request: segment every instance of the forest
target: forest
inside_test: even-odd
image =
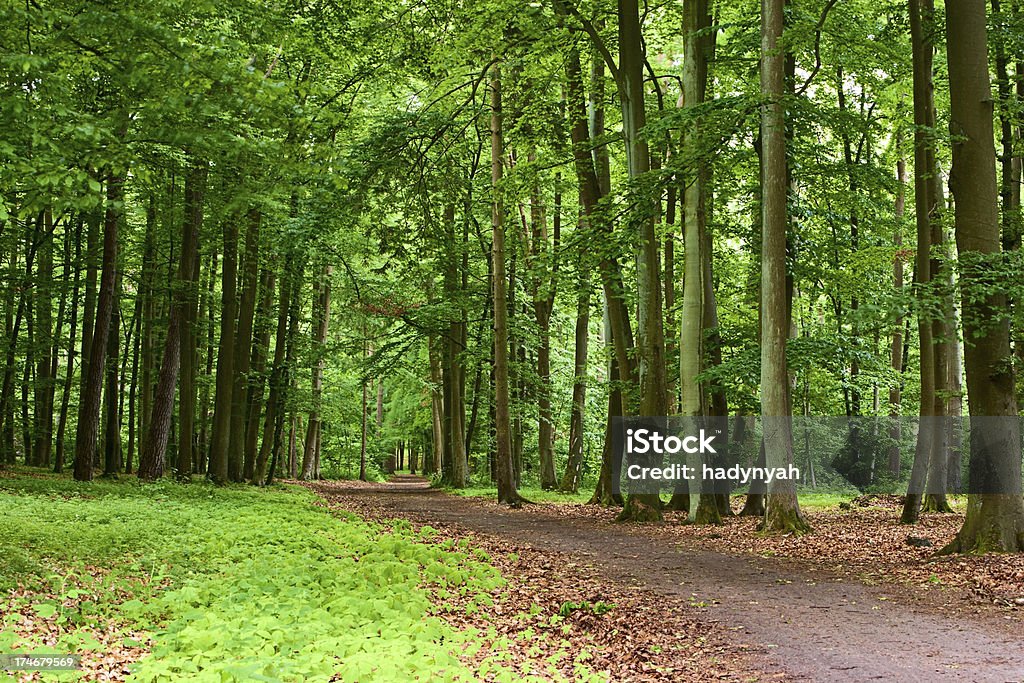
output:
[[[9,0],[0,5],[0,663],[15,680],[497,680],[1022,680],[1024,597],[1024,307],[1022,172],[1024,168],[1024,8],[1019,0],[401,0],[394,2],[339,0]],[[684,456],[705,479],[637,484],[633,475],[671,461],[630,458],[638,428],[689,435],[701,452]],[[869,654],[879,642],[898,642],[906,651]]]

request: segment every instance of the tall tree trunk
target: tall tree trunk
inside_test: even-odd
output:
[[[442,465],[448,485],[455,488],[464,488],[468,482],[467,460],[464,439],[465,434],[464,371],[462,355],[464,349],[462,343],[462,313],[454,313],[450,316],[443,349],[443,371],[444,403],[443,423],[445,438],[444,454],[448,459]],[[445,243],[448,256],[444,276],[445,293],[448,301],[458,301],[460,297],[459,261],[456,257],[458,249],[455,236],[455,203],[448,203],[444,210]]]
[[[198,442],[193,472],[197,474],[207,473],[210,445],[210,435],[212,419],[211,404],[211,385],[214,378],[214,359],[216,354],[215,339],[216,328],[213,302],[218,271],[218,252],[215,244],[211,244],[209,266],[205,277],[206,281],[200,304],[198,319],[204,321],[206,328],[206,338],[204,346],[204,367],[203,374],[204,380],[201,384],[199,399],[198,412],[200,422]]]
[[[432,420],[432,471],[436,473],[441,472],[444,455],[445,440],[442,426],[443,416],[443,407],[441,366],[436,339],[432,337],[428,339],[428,355],[430,367],[430,379],[431,387],[430,391]]]
[[[148,436],[153,403],[153,376],[156,371],[155,348],[156,344],[155,336],[156,301],[155,284],[157,264],[156,259],[156,210],[154,198],[151,194],[147,205],[140,294],[143,300],[142,317],[143,332],[140,341],[140,349],[142,369],[141,378],[139,415],[140,461],[141,467],[141,453]]]
[[[238,306],[236,286],[237,278],[238,217],[230,215],[224,228],[224,238],[221,293],[222,298],[219,347],[218,352],[214,409],[208,477],[217,484],[225,484],[231,481],[229,462],[229,455],[231,432],[231,418],[235,380],[233,365],[235,350],[236,317]]]
[[[499,65],[495,63],[491,70],[490,93],[491,115],[490,125],[491,139],[492,189],[492,245],[494,321],[495,425],[498,502],[516,506],[522,505],[522,499],[517,490],[514,471],[511,436],[510,411],[508,303],[506,285],[504,206],[501,183],[503,172],[504,149],[502,123],[502,97]]]
[[[177,280],[172,292],[170,317],[164,344],[163,356],[154,392],[152,407],[139,457],[138,478],[142,480],[156,480],[164,474],[166,450],[171,431],[175,392],[185,346],[187,321],[195,274],[195,262],[197,257],[201,214],[201,190],[194,188],[193,183],[205,185],[206,171],[195,166],[189,175],[190,182],[186,192],[190,209],[186,211],[181,234],[181,251],[179,256]],[[181,471],[182,457],[191,457],[191,446],[184,455],[179,452],[176,467],[178,479],[187,479],[191,472],[191,466]]]
[[[247,411],[245,435],[244,470],[251,481],[255,481],[255,469],[258,458],[258,451],[260,428],[260,416],[263,408],[266,362],[269,351],[269,343],[272,307],[275,290],[275,273],[267,268],[261,276],[261,295],[251,354],[250,370],[253,377],[247,393]]]
[[[559,491],[576,493],[581,482],[584,454],[584,432],[585,428],[587,368],[589,336],[591,288],[590,280],[585,274],[581,274],[578,283],[579,289],[574,339],[574,367],[567,464],[559,487]]]
[[[309,480],[313,475],[316,445],[320,428],[320,406],[324,365],[324,358],[330,312],[330,297],[333,268],[329,265],[324,268],[322,282],[317,283],[315,289],[314,315],[315,325],[312,336],[316,358],[312,372],[312,405],[309,415],[300,479]]]
[[[138,376],[140,353],[141,337],[143,325],[141,312],[143,303],[143,298],[137,291],[135,299],[133,318],[131,373],[128,397],[128,403],[129,413],[127,422],[128,430],[127,452],[125,456],[124,469],[126,474],[133,474],[137,433],[136,429]]]
[[[121,424],[118,406],[121,384],[118,371],[119,367],[121,314],[120,300],[122,287],[122,274],[118,273],[110,330],[107,340],[107,355],[105,371],[104,410],[104,431],[103,440],[104,454],[103,476],[116,478],[122,468],[121,433]]]
[[[178,481],[190,481],[195,459],[194,447],[196,403],[196,332],[200,254],[198,246],[203,217],[203,200],[208,172],[206,163],[194,160],[185,178],[184,197],[184,206],[187,237],[192,241],[188,245],[183,242],[181,255],[183,271],[188,276],[179,283],[182,288],[181,298],[180,353],[178,419],[178,443],[175,472]]]
[[[764,447],[767,466],[771,468],[787,468],[793,464],[793,440],[786,349],[789,327],[786,251],[787,241],[787,171],[784,96],[784,56],[780,44],[783,31],[784,0],[762,0],[761,89],[764,102],[761,107],[761,129],[763,164],[761,301],[761,410],[764,423]],[[800,510],[794,483],[788,480],[774,480],[769,485],[763,530],[772,533],[804,533],[810,529]]]
[[[74,368],[77,345],[78,303],[81,280],[81,250],[83,223],[80,217],[76,225],[75,239],[74,276],[71,297],[70,327],[66,357],[66,370],[56,437],[54,473],[63,473],[65,461],[65,436],[70,400],[71,391],[75,374]]]
[[[54,350],[52,342],[53,332],[52,308],[53,288],[53,238],[54,228],[51,210],[43,212],[43,220],[39,222],[39,235],[36,239],[42,242],[39,252],[38,266],[33,288],[37,302],[36,329],[36,345],[40,352],[37,362],[33,401],[34,405],[33,444],[31,462],[36,467],[49,467],[52,438],[52,393],[53,379],[51,372]]]
[[[268,466],[272,451],[276,451],[275,433],[278,433],[279,414],[283,413],[282,396],[286,379],[285,372],[285,362],[287,346],[289,312],[292,305],[291,301],[296,280],[293,271],[294,255],[289,251],[281,277],[281,286],[277,324],[275,335],[275,347],[270,379],[270,388],[265,412],[262,439],[254,470],[253,484],[264,485],[269,475]]]
[[[251,358],[250,353],[252,344],[259,272],[259,234],[262,217],[261,212],[255,208],[248,211],[245,238],[245,250],[242,271],[242,290],[240,298],[237,329],[234,344],[232,405],[231,409],[228,466],[228,476],[231,481],[244,481],[246,475],[244,446],[245,442],[245,422],[247,410],[247,390]]]
[[[654,219],[655,209],[653,198],[638,191],[635,195],[632,222],[636,224],[637,236],[636,264],[638,289],[637,347],[640,400],[639,414],[643,416],[664,416],[667,411],[668,389],[665,360],[664,319],[662,308],[661,269]],[[649,148],[642,132],[646,124],[644,81],[644,55],[642,31],[637,0],[618,0],[619,76],[619,90],[629,178],[635,181],[648,173],[651,169]],[[662,519],[660,500],[656,493],[629,494],[619,520],[652,521]]]
[[[904,319],[901,313],[895,320],[890,348],[890,366],[895,377],[889,391],[889,413],[890,421],[889,436],[892,442],[888,455],[888,473],[895,478],[899,478],[901,467],[901,456],[900,443],[902,436],[902,427],[900,419],[902,410],[903,337]],[[898,253],[893,260],[893,274],[894,288],[898,295],[904,292],[904,267],[902,258],[903,234],[903,221],[905,213],[905,199],[907,179],[906,163],[903,156],[902,136],[898,131],[896,144],[897,152],[897,192],[895,208],[896,227],[894,235],[894,245]]]
[[[902,524],[913,524],[918,520],[929,463],[937,447],[941,447],[941,440],[937,445],[936,386],[936,349],[933,336],[934,328],[926,304],[931,295],[933,224],[939,220],[937,169],[931,133],[935,125],[932,72],[934,9],[933,0],[909,0],[910,23],[913,57],[915,135],[915,197],[917,240],[914,286],[920,304],[918,318],[920,369],[920,422],[911,475],[901,517]]]
[[[120,219],[119,208],[123,199],[124,174],[113,172],[108,175],[106,192],[107,204],[105,212],[103,239],[102,270],[97,301],[95,325],[92,335],[88,369],[83,375],[79,405],[76,435],[74,478],[79,481],[91,481],[93,477],[93,463],[97,448],[104,367],[106,358],[108,337],[115,300],[115,290],[117,274],[118,227]]]
[[[684,272],[682,313],[680,325],[680,415],[696,418],[706,413],[702,388],[697,378],[703,369],[705,314],[705,293],[711,285],[705,282],[705,265],[707,257],[704,251],[708,246],[706,212],[708,173],[704,162],[698,161],[692,177],[688,178],[683,193]],[[708,65],[713,39],[709,31],[711,24],[707,0],[686,0],[683,11],[684,51],[684,65],[682,82],[684,107],[695,108],[706,102]],[[721,524],[721,518],[715,492],[702,486],[699,497],[687,496],[692,521],[698,524]],[[701,124],[698,120],[684,137],[685,157],[699,160]],[[677,505],[682,501],[672,500]]]
[[[956,202],[955,219],[956,241],[961,262],[964,330],[967,342],[964,357],[971,417],[980,421],[971,432],[970,482],[977,493],[970,497],[965,522],[956,537],[942,552],[1024,552],[1024,499],[1021,494],[1020,430],[1009,338],[1009,324],[1001,313],[1007,307],[1006,291],[993,291],[985,272],[1001,253],[993,125],[993,103],[989,76],[985,0],[947,0],[947,57],[950,85],[953,164],[949,181]]]

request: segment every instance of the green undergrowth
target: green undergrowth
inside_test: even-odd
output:
[[[66,653],[99,648],[88,629],[111,618],[123,629],[140,629],[152,635],[152,653],[132,666],[132,681],[326,681],[336,674],[344,681],[471,680],[475,676],[455,656],[479,646],[472,630],[454,631],[432,608],[431,592],[474,594],[482,605],[503,581],[484,553],[461,546],[427,543],[430,529],[417,534],[401,520],[386,528],[315,506],[313,494],[293,486],[261,490],[244,487],[216,488],[203,482],[184,486],[169,482],[141,485],[133,481],[79,484],[65,478],[20,476],[0,478],[0,585],[5,593],[19,583],[34,591],[32,607],[40,617],[60,619]],[[0,652],[12,652],[14,615],[9,615],[0,632]],[[53,652],[53,648],[28,647],[21,652]]]

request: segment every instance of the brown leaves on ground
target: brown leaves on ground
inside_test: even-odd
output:
[[[449,595],[442,597],[452,608],[442,610],[441,615],[458,629],[473,627],[485,634],[486,642],[475,655],[465,655],[468,664],[480,666],[501,651],[508,653],[500,664],[523,675],[546,680],[579,679],[578,664],[599,675],[599,680],[657,682],[677,682],[727,680],[766,680],[755,664],[756,651],[728,641],[716,626],[700,618],[698,609],[684,602],[597,578],[597,572],[567,554],[545,551],[488,534],[478,534],[430,521],[429,526],[438,532],[433,541],[464,540],[488,553],[508,584],[492,593],[493,606],[471,606],[472,596]],[[321,485],[312,487],[326,497],[330,507],[353,512],[369,520],[391,520],[398,515],[373,498],[347,496],[343,487]],[[425,520],[413,520],[419,528]]]
[[[888,582],[936,593],[935,598],[944,604],[965,607],[994,605],[1024,616],[1024,555],[993,554],[985,555],[937,556],[936,552],[953,539],[963,522],[963,514],[922,513],[918,525],[899,524],[902,500],[899,496],[863,496],[854,500],[848,509],[821,509],[804,511],[813,532],[805,535],[767,536],[756,532],[760,517],[725,517],[721,526],[701,526],[686,524],[686,513],[666,511],[663,524],[630,527],[633,533],[648,534],[662,543],[668,536],[682,547],[798,560],[801,566],[853,577],[869,583]],[[617,510],[588,505],[550,504],[534,508],[546,515],[556,509],[561,517],[595,520],[612,525]],[[743,496],[734,496],[732,508],[737,512],[742,506]],[[931,544],[909,545],[907,537],[923,540]]]
[[[123,602],[133,597],[124,587],[107,585],[102,579],[107,572],[99,567],[87,567],[81,575],[54,568],[54,572],[63,577],[64,587],[60,593],[41,587],[20,586],[8,592],[0,604],[0,623],[4,630],[12,631],[20,638],[13,643],[14,652],[42,652],[53,655],[74,654],[61,640],[72,631],[85,643],[81,653],[81,681],[121,681],[127,678],[129,665],[147,654],[149,649],[149,638],[146,634],[126,629],[116,619],[93,613],[93,605]],[[12,672],[18,681],[47,681],[47,674],[39,671]]]

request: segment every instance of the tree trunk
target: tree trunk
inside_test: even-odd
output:
[[[142,319],[143,330],[140,342],[141,363],[142,363],[139,412],[140,466],[142,449],[148,437],[153,403],[153,376],[155,372],[155,336],[156,300],[155,289],[156,265],[156,215],[155,200],[151,194],[147,207],[141,278],[139,296],[143,298]]]
[[[658,244],[654,220],[655,209],[652,197],[641,194],[635,197],[634,221],[637,231],[636,265],[638,289],[637,346],[640,405],[639,414],[643,416],[664,416],[667,411],[668,390],[665,359],[664,318],[662,307],[661,272]],[[648,173],[651,167],[649,148],[642,132],[646,124],[644,97],[644,60],[642,31],[637,0],[618,0],[619,90],[629,178],[635,181]],[[619,521],[652,521],[662,519],[660,498],[655,494],[629,494]]]
[[[764,422],[764,444],[766,463],[769,468],[787,468],[793,464],[793,448],[789,380],[786,357],[789,322],[786,254],[787,238],[787,173],[784,95],[784,56],[780,46],[783,30],[784,0],[762,0],[761,92],[765,101],[761,108],[761,129],[763,164],[761,302],[761,410]],[[810,530],[799,508],[794,482],[776,479],[769,484],[763,530],[772,533],[804,533]]]
[[[207,476],[216,483],[222,485],[232,480],[229,459],[231,432],[231,419],[235,381],[234,369],[236,318],[238,304],[236,287],[237,279],[238,216],[228,216],[224,229],[224,239],[222,269],[222,299],[220,329],[209,466]]]
[[[254,470],[253,484],[264,485],[268,476],[268,465],[272,451],[276,451],[275,433],[278,433],[279,413],[283,412],[281,397],[284,390],[283,384],[286,380],[285,373],[285,363],[288,332],[288,321],[295,282],[295,274],[291,272],[295,256],[289,253],[286,259],[282,279],[275,339],[275,347],[270,380],[270,389],[267,402],[263,426],[263,436]]]
[[[231,481],[244,481],[246,474],[244,451],[245,437],[245,422],[247,410],[247,391],[251,358],[250,351],[252,346],[255,312],[259,279],[259,234],[262,216],[258,209],[249,209],[245,237],[245,250],[242,271],[242,288],[239,307],[238,322],[233,351],[233,381],[228,463],[228,476]]]
[[[889,436],[892,441],[888,456],[888,472],[894,478],[899,478],[901,467],[901,458],[900,441],[902,437],[902,427],[900,419],[902,411],[902,386],[903,360],[903,331],[904,321],[901,313],[894,324],[890,350],[890,365],[895,377],[889,391],[889,409],[890,423]],[[894,235],[894,245],[898,253],[893,260],[893,274],[894,288],[899,295],[904,292],[904,269],[902,257],[903,235],[903,221],[905,213],[905,190],[907,182],[906,163],[903,156],[902,136],[897,132],[897,194],[895,208],[896,227]]]
[[[261,294],[251,354],[250,370],[253,377],[247,393],[247,413],[246,420],[243,470],[251,481],[255,481],[255,471],[258,453],[260,422],[265,384],[266,361],[269,351],[270,319],[275,289],[275,273],[267,268],[261,276]]]
[[[36,317],[36,345],[40,352],[37,362],[33,401],[34,405],[33,443],[31,464],[38,467],[49,467],[52,441],[52,390],[54,378],[51,374],[54,350],[52,339],[54,335],[52,317],[53,279],[53,250],[54,228],[51,210],[45,210],[38,226],[38,235],[35,239],[40,242],[38,266],[33,289],[38,305],[38,313]]]
[[[559,491],[576,493],[581,482],[584,453],[584,439],[585,427],[587,368],[589,333],[591,288],[590,279],[582,274],[579,279],[579,289],[574,340],[574,368],[568,451],[568,458],[565,471],[559,487]]]
[[[464,439],[465,433],[464,424],[465,412],[462,351],[462,326],[461,313],[452,313],[449,318],[447,332],[444,336],[442,377],[443,389],[443,425],[445,441],[444,455],[448,458],[441,464],[447,485],[456,488],[464,488],[468,482],[467,462]],[[445,294],[448,301],[457,301],[460,297],[459,261],[456,257],[458,249],[455,238],[455,203],[449,203],[445,206],[443,220],[447,258],[444,275]]]
[[[164,473],[167,443],[170,435],[175,393],[182,356],[184,339],[187,332],[182,328],[187,322],[189,301],[194,275],[200,227],[196,222],[196,217],[201,214],[201,198],[195,197],[191,184],[186,196],[190,198],[191,211],[187,211],[182,225],[181,252],[179,256],[177,282],[172,294],[170,317],[165,340],[163,355],[139,461],[137,477],[141,480],[154,480],[160,478]],[[191,472],[190,468],[184,472],[178,472],[179,478],[187,477]],[[200,181],[190,173],[189,177],[194,182]],[[205,169],[201,175],[205,186]]]
[[[126,474],[133,474],[137,434],[136,428],[138,377],[141,337],[143,324],[141,315],[143,298],[137,291],[134,306],[133,317],[131,374],[128,398],[128,432],[127,451],[125,456],[124,469]]]
[[[198,246],[203,216],[203,200],[207,177],[207,166],[205,162],[193,161],[185,180],[185,221],[190,225],[185,229],[186,235],[191,242],[186,245],[183,240],[181,255],[183,272],[187,276],[180,281],[182,310],[179,331],[180,337],[180,368],[178,414],[178,445],[175,472],[178,481],[189,481],[193,469],[194,451],[196,388],[196,368],[195,357],[199,270],[200,258]]]
[[[114,305],[117,272],[118,228],[120,219],[119,210],[123,197],[124,174],[110,173],[107,179],[106,197],[107,201],[104,223],[102,269],[96,312],[95,326],[92,334],[88,369],[83,375],[79,405],[76,435],[74,478],[79,481],[91,481],[93,477],[93,463],[97,447],[103,378],[109,332]]]
[[[947,0],[947,57],[950,85],[953,164],[949,181],[956,202],[955,221],[956,241],[961,262],[964,333],[967,343],[964,355],[971,418],[980,418],[978,426],[971,431],[970,482],[977,493],[970,497],[965,522],[954,540],[941,552],[1024,552],[1024,499],[1021,494],[1020,431],[1009,338],[1009,322],[1001,314],[1007,307],[1006,291],[993,291],[985,273],[1001,254],[993,127],[993,106],[988,67],[986,16],[984,0]]]
[[[105,371],[104,410],[104,429],[103,442],[104,446],[103,473],[105,477],[116,478],[120,471],[122,464],[120,415],[118,409],[118,400],[120,395],[119,362],[121,316],[120,301],[122,286],[122,274],[118,273],[110,330],[107,339],[107,355]]]
[[[915,134],[915,194],[917,245],[915,268],[915,294],[921,304],[918,319],[920,366],[920,423],[908,491],[901,516],[901,523],[914,524],[918,520],[929,462],[940,443],[936,445],[936,348],[933,337],[933,326],[925,304],[929,298],[932,272],[931,254],[933,225],[938,219],[939,206],[936,191],[938,183],[933,180],[937,175],[934,148],[928,134],[935,124],[932,76],[933,33],[934,15],[933,0],[909,0],[910,22],[913,56]]]
[[[329,265],[324,268],[322,281],[315,286],[315,327],[313,333],[313,342],[316,355],[312,373],[312,406],[309,417],[300,479],[307,480],[312,477],[315,455],[315,448],[320,428],[320,414],[319,405],[321,400],[325,347],[327,337],[330,311],[331,280],[333,268]]]
[[[428,355],[430,367],[430,388],[432,423],[432,471],[440,474],[444,457],[444,435],[442,426],[443,408],[441,366],[439,355],[436,349],[437,343],[432,336],[428,341]],[[427,468],[425,463],[424,467],[425,473]]]
[[[74,368],[77,343],[78,302],[81,280],[81,270],[79,266],[81,259],[81,250],[83,222],[80,218],[77,223],[75,237],[74,278],[72,286],[70,321],[70,329],[66,357],[66,371],[57,430],[54,473],[63,473],[65,461],[65,436],[71,392],[74,376]]]
[[[504,209],[501,184],[504,152],[502,122],[502,97],[500,75],[500,68],[496,62],[491,71],[490,93],[491,115],[490,121],[492,178],[492,246],[494,323],[495,425],[498,502],[516,506],[522,505],[523,500],[517,490],[513,464],[511,436],[510,411],[508,302],[506,288]]]

